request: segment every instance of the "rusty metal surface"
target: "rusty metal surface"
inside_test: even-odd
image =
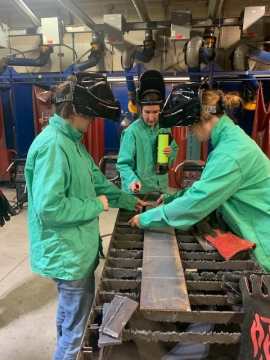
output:
[[[221,333],[214,332],[204,333],[182,332],[167,332],[155,331],[137,330],[127,329],[123,331],[123,339],[126,340],[139,339],[144,340],[150,342],[150,341],[155,342],[161,341],[168,342],[194,342],[214,344],[214,343],[221,344],[231,344],[239,342],[241,333],[233,333],[219,332]]]
[[[103,333],[115,338],[119,338],[121,334],[123,329],[137,308],[139,304],[128,297],[120,296],[115,296],[110,304],[110,306],[106,315],[106,319],[103,326]]]
[[[143,311],[137,310],[135,314],[142,316],[153,324],[161,324],[174,325],[186,323],[206,322],[216,324],[215,331],[210,333],[196,334],[188,333],[182,327],[175,331],[164,330],[156,331],[156,325],[152,329],[135,329],[129,323],[123,332],[123,341],[140,339],[150,341],[174,342],[195,341],[227,345],[236,343],[239,341],[243,316],[241,305],[236,307],[227,301],[227,295],[221,284],[224,274],[235,273],[248,274],[261,271],[256,264],[249,258],[228,261],[224,261],[216,251],[212,249],[205,251],[195,238],[194,229],[189,232],[177,231],[176,236],[179,249],[181,253],[184,272],[191,308],[191,312],[183,311],[179,312],[171,311],[166,312],[154,311]],[[88,349],[90,345],[94,352],[99,350],[93,344],[98,337],[98,329],[102,320],[102,307],[104,303],[111,301],[116,294],[128,297],[138,301],[140,296],[141,286],[143,247],[143,231],[138,229],[130,229],[127,222],[133,213],[120,210],[118,215],[103,272],[99,288],[96,295],[85,337],[83,341],[83,348]],[[90,359],[86,353],[84,359]]]
[[[143,264],[142,271],[142,277],[140,299],[140,311],[150,310],[149,309],[161,312],[176,311],[190,311],[190,301],[188,296],[182,264],[175,234],[172,228],[165,228],[158,231],[147,230],[144,234]]]
[[[106,323],[109,318],[110,314],[110,304],[108,303],[104,303],[103,306],[102,315],[103,313],[102,322],[99,328],[99,333],[98,346],[101,348],[111,345],[118,345],[122,343],[122,337],[120,333],[119,336],[115,338],[108,335],[103,331]]]

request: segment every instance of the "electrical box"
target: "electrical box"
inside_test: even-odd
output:
[[[8,26],[5,24],[1,24],[0,22],[0,48],[7,48],[9,47],[8,40]]]
[[[123,36],[125,23],[125,19],[122,14],[105,14],[104,17],[104,26],[106,35],[105,36],[107,41],[113,44],[116,43],[122,43],[123,41]]]
[[[257,41],[263,41],[265,36],[264,31],[264,24],[265,6],[251,6],[245,8],[244,13],[243,20],[242,37]]]
[[[61,32],[60,25],[59,21],[57,17],[49,17],[47,18],[41,18],[41,34],[42,32],[43,45],[56,45],[61,43]]]
[[[190,39],[191,24],[192,20],[192,16],[190,11],[178,11],[174,10],[176,11],[172,11],[171,18],[171,39],[174,40],[186,40]]]

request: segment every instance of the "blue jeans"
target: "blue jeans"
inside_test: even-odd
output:
[[[86,323],[89,315],[95,292],[95,283],[94,272],[86,278],[79,280],[71,281],[58,279],[54,279],[57,285],[58,293],[58,306],[56,318],[57,334],[57,345],[53,360],[75,360],[79,351]]]

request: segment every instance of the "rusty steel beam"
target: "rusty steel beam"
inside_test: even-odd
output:
[[[125,329],[123,332],[123,339],[127,341],[137,339],[143,340],[149,342],[149,341],[154,342],[162,341],[163,342],[180,342],[182,343],[187,342],[202,343],[215,344],[213,343],[222,344],[234,344],[239,342],[242,333],[233,333],[223,332],[219,333],[213,332],[208,333],[176,332],[168,332],[140,330],[130,329]]]
[[[256,270],[256,267],[254,261],[250,260],[241,260],[219,261],[199,261],[194,261],[190,260],[192,261],[183,261],[183,264],[184,268],[189,268],[193,269],[195,268],[199,270],[252,270]]]

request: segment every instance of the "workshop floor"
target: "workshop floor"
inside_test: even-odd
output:
[[[23,210],[20,214],[16,216],[4,227],[0,229],[0,340],[0,360],[51,360],[55,344],[55,326],[56,292],[53,282],[47,279],[39,277],[31,273],[28,260],[28,246],[26,220],[27,215],[27,211]],[[106,213],[103,213],[100,219],[101,234],[111,233],[114,226],[117,210],[113,209]],[[9,199],[14,198],[14,193],[9,190],[3,190]],[[107,250],[110,238],[106,237],[104,241],[105,250]],[[103,264],[102,261],[97,272],[97,278],[99,278]]]

